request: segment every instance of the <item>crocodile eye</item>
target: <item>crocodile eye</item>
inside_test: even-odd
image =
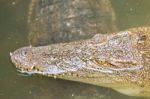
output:
[[[141,41],[145,41],[147,37],[145,36],[147,35],[141,35],[140,39]]]
[[[139,44],[145,42],[147,38],[147,36],[145,35],[140,35],[138,41]]]

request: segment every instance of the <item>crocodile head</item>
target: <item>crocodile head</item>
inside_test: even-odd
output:
[[[21,72],[25,71],[23,72],[27,71],[29,72],[32,71],[33,73],[33,68],[36,64],[37,66],[37,60],[38,58],[32,53],[32,49],[30,45],[29,47],[24,47],[20,49],[19,49],[12,53],[10,52],[11,59],[12,61],[16,66],[19,71]]]
[[[21,48],[10,54],[11,56],[11,60],[22,73],[35,74],[40,74],[51,77],[64,79],[82,82],[102,86],[109,87],[114,89],[120,92],[128,95],[139,96],[149,96],[150,91],[150,49],[150,44],[149,46],[150,38],[150,28],[136,28],[138,29],[133,29],[126,31],[108,35],[95,35],[92,39],[75,42],[56,44],[51,45],[47,46],[31,47],[25,47]]]
[[[36,47],[27,46],[29,47],[24,47],[19,49],[12,53],[10,52],[11,59],[12,61],[16,66],[19,72],[29,74],[44,74],[42,75],[49,74],[58,74],[64,72],[63,70],[60,70],[58,66],[54,65],[50,65],[47,63],[48,61],[46,62],[45,58],[42,57],[46,57],[47,57],[46,55],[44,56],[44,53],[41,54],[39,51],[39,53],[35,51],[36,49]]]

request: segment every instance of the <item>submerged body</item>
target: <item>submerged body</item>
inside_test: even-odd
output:
[[[31,0],[30,6],[29,8],[28,23],[30,31],[28,36],[29,40],[32,45],[46,45],[48,44],[72,41],[76,41],[80,39],[85,39],[90,38],[96,34],[96,33],[100,33],[113,32],[117,30],[116,24],[116,18],[115,13],[111,5],[111,4],[110,0]]]
[[[150,27],[144,27],[142,28],[137,28],[128,30],[113,34],[105,35],[97,34],[91,39],[68,43],[54,44],[48,46],[30,47],[24,47],[17,50],[11,54],[11,59],[21,73],[36,74],[41,74],[47,76],[64,79],[82,82],[96,85],[108,87],[118,91],[125,94],[135,96],[150,96],[150,38]]]

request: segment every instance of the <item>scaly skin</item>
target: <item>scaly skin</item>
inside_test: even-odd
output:
[[[30,74],[40,74],[51,77],[82,82],[96,85],[108,87],[125,94],[135,96],[150,96],[150,27],[144,27],[140,28],[136,28],[121,32],[107,35],[103,35],[97,34],[93,38],[86,40],[75,42],[56,44],[46,46],[32,47],[30,46],[21,48],[12,53],[11,54],[11,58],[12,62],[16,65],[20,72]]]

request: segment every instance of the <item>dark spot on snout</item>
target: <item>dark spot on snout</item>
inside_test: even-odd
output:
[[[27,52],[27,51],[25,51],[24,53],[26,56]]]
[[[147,37],[146,35],[140,35],[139,37],[139,41],[146,41]]]
[[[35,66],[31,69],[39,71],[39,68],[36,68]]]

